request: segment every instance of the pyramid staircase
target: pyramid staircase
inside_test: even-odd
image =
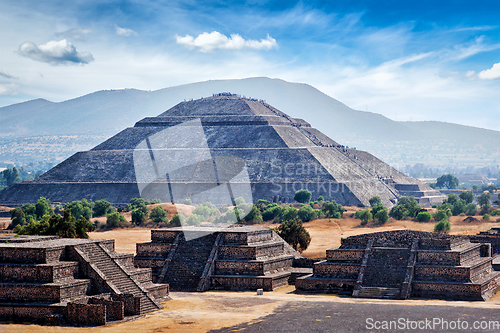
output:
[[[98,273],[102,273],[106,278],[105,282],[108,288],[117,294],[131,294],[136,297],[140,297],[140,313],[145,313],[163,308],[155,299],[148,294],[147,290],[133,278],[123,265],[118,264],[111,256],[109,252],[100,243],[88,243],[83,245],[78,246],[77,250],[84,254],[82,257],[86,259],[90,266]]]
[[[165,275],[156,282],[163,283],[168,283],[171,290],[176,291],[196,291],[201,279],[207,262],[211,253],[216,239],[216,235],[212,234],[186,241],[184,234],[180,234],[180,238],[172,259],[168,264],[168,271],[162,273]]]

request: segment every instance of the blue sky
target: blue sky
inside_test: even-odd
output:
[[[233,79],[262,76],[309,84],[353,108],[380,113],[394,120],[440,120],[500,130],[500,1],[298,1],[91,1],[47,1],[0,0],[0,107],[40,97],[53,101],[61,101],[104,89],[134,88],[148,90],[213,79]]]

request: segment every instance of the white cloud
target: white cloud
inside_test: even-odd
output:
[[[13,76],[6,72],[2,70],[0,70],[0,77],[2,77],[8,79],[18,79],[17,77]]]
[[[121,36],[128,37],[132,35],[136,35],[138,34],[134,31],[130,29],[124,28],[122,28],[115,24],[116,32],[116,34]]]
[[[176,35],[176,42],[179,44],[184,45],[192,49],[196,48],[202,52],[210,52],[216,49],[236,50],[245,49],[270,49],[277,46],[276,40],[268,35],[266,39],[261,39],[260,41],[254,40],[246,40],[238,34],[233,34],[229,37],[226,36],[216,31],[209,33],[205,32],[199,35],[195,39],[193,36],[187,35],[183,37]]]
[[[489,80],[496,79],[500,78],[500,63],[495,63],[492,68],[487,70],[481,71],[478,75],[479,78],[485,80]]]
[[[13,95],[17,94],[17,90],[19,89],[19,85],[12,83],[8,84],[0,84],[0,95]]]
[[[48,63],[53,65],[66,64],[87,64],[95,59],[90,52],[77,52],[76,48],[69,42],[65,39],[59,41],[50,41],[45,44],[37,45],[31,42],[25,42],[19,46],[18,53],[23,56],[38,61]]]
[[[86,28],[74,28],[76,29],[71,29],[61,32],[55,34],[56,38],[57,37],[69,38],[82,41],[85,40],[85,36],[91,33],[92,32],[90,29]]]

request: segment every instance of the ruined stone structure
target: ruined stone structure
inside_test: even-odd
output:
[[[14,205],[37,201],[41,195],[55,202],[66,202],[83,198],[95,200],[106,199],[114,204],[124,204],[141,194],[138,184],[139,173],[143,171],[135,168],[152,161],[156,163],[161,160],[166,163],[181,150],[187,155],[191,153],[181,139],[177,145],[152,140],[160,133],[178,126],[183,126],[187,142],[194,124],[200,124],[201,133],[195,132],[206,138],[202,155],[212,158],[215,171],[188,180],[201,184],[218,183],[222,174],[216,172],[220,164],[227,165],[225,158],[231,157],[242,162],[248,172],[248,181],[254,202],[259,199],[288,202],[292,201],[295,191],[306,187],[315,199],[321,195],[327,200],[334,200],[343,205],[369,204],[368,200],[374,196],[380,196],[383,204],[390,207],[402,196],[412,195],[423,205],[440,204],[445,197],[418,180],[408,177],[366,152],[342,146],[312,127],[305,121],[291,117],[260,100],[250,99],[226,93],[203,99],[182,102],[156,117],[143,119],[89,151],[77,153],[33,181],[13,185],[0,193],[0,204]],[[170,198],[175,185],[184,186],[186,180],[177,181],[160,172],[159,177],[169,186],[163,198]],[[139,163],[133,159],[140,154],[146,161]]]
[[[159,302],[168,298],[168,285],[152,284],[151,269],[136,269],[133,265],[133,255],[115,253],[113,240],[65,239],[54,236],[9,236],[0,238],[0,319],[7,320],[36,321],[57,324],[63,322],[86,325],[103,325],[110,321],[116,321],[162,308]]]
[[[468,237],[447,235],[425,232],[402,230],[359,235],[343,239],[340,248],[327,250],[327,259],[314,265],[313,275],[297,278],[296,285],[297,290],[312,291],[321,291],[350,294],[356,297],[387,298],[398,298],[403,299],[414,297],[465,300],[486,300],[495,294],[500,288],[500,272],[495,271],[492,267],[491,247],[489,243],[471,243]]]
[[[212,289],[239,290],[255,290],[260,288],[269,291],[288,284],[290,279],[294,279],[301,271],[292,269],[293,259],[302,257],[269,228],[249,227],[231,227],[227,228],[199,227],[185,227],[179,228],[160,229],[151,231],[151,243],[137,243],[137,254],[134,259],[135,267],[152,267],[153,279],[156,283],[168,283],[171,290],[192,291],[202,291]]]

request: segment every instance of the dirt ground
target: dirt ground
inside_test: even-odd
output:
[[[319,295],[296,293],[294,286],[287,286],[271,292],[266,292],[261,296],[257,296],[255,292],[235,292],[213,291],[198,293],[171,293],[172,300],[163,302],[164,309],[147,314],[142,318],[132,321],[113,324],[102,327],[60,327],[20,324],[4,324],[0,326],[0,331],[7,333],[21,332],[32,333],[63,333],[118,333],[131,332],[152,333],[185,332],[194,333],[208,331],[250,322],[258,322],[260,318],[274,313],[277,308],[290,302],[320,302],[327,303],[334,302],[349,306],[349,304],[366,304],[371,307],[384,304],[412,306],[427,306],[427,305],[463,308],[464,307],[482,309],[500,309],[500,298],[496,296],[488,301],[484,302],[447,301],[433,300],[393,300],[359,299],[334,295],[317,294]]]
[[[364,227],[360,226],[360,220],[350,217],[355,211],[361,209],[356,207],[346,207],[347,209],[342,219],[320,219],[305,223],[304,226],[311,235],[311,242],[307,250],[302,253],[303,256],[310,258],[325,258],[327,249],[334,248],[340,246],[341,238],[362,234],[393,230],[400,230],[404,229],[426,231],[433,231],[435,221],[423,223],[407,220],[395,220],[391,218],[387,223],[382,226],[370,223]],[[136,243],[150,241],[150,229],[144,228],[136,227],[132,228],[117,229],[109,231],[98,231],[89,233],[90,237],[94,239],[100,238],[105,239],[115,239],[116,252],[131,253],[135,253]],[[450,234],[476,234],[480,231],[490,230],[493,227],[500,227],[500,223],[494,221],[484,222],[481,216],[474,216],[479,222],[463,222],[466,216],[454,216],[449,218],[451,226]],[[187,215],[191,213],[192,206],[178,205],[182,208],[182,213]],[[169,219],[174,213],[172,206],[168,204],[163,204],[164,208],[169,211]],[[262,226],[275,228],[279,224],[264,223],[257,226]]]

